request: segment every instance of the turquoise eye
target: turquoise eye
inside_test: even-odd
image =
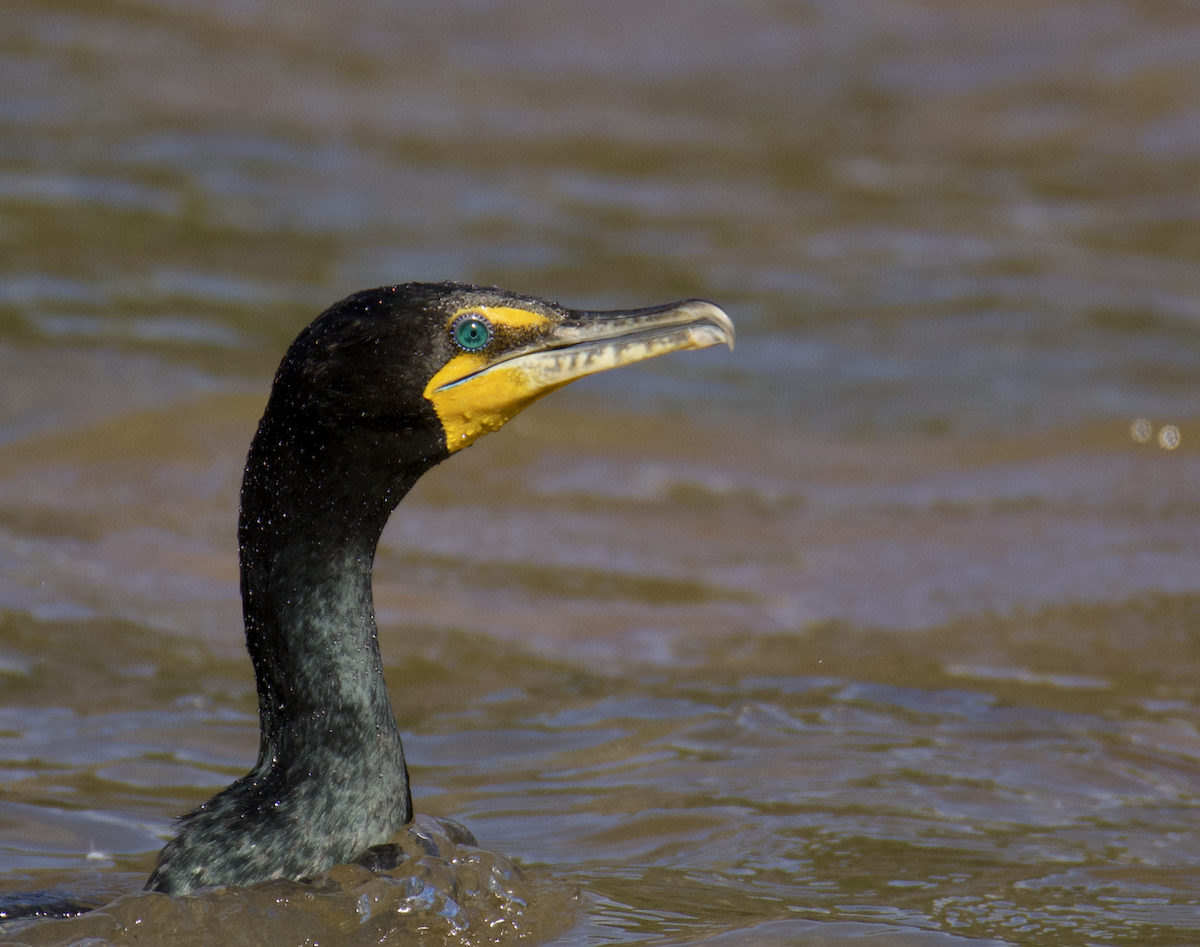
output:
[[[489,323],[478,315],[466,315],[455,322],[452,328],[453,337],[460,347],[468,351],[476,351],[486,346],[491,338],[491,327]]]

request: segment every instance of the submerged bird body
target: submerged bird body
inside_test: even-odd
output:
[[[146,888],[179,895],[203,886],[314,876],[386,839],[411,819],[412,805],[403,750],[382,673],[371,590],[371,573],[376,544],[391,512],[423,473],[484,433],[494,430],[534,400],[575,378],[670,351],[733,341],[732,324],[718,308],[701,300],[630,312],[592,313],[569,310],[535,298],[458,284],[409,284],[355,294],[325,312],[297,337],[282,362],[248,457],[242,488],[239,539],[244,620],[259,695],[260,750],[253,770],[181,820],[178,835],[164,848]]]

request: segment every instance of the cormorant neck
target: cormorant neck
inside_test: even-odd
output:
[[[178,895],[208,884],[249,884],[275,877],[300,878],[317,873],[385,840],[412,818],[412,806],[404,755],[383,677],[372,601],[371,576],[376,543],[391,512],[423,472],[447,455],[444,439],[425,417],[374,419],[312,411],[279,378],[251,448],[243,481],[239,541],[246,636],[259,690],[260,752],[254,769],[183,819],[178,835],[165,847],[146,887]]]
[[[258,688],[260,724],[259,776],[269,771],[284,787],[337,774],[339,781],[355,773],[379,792],[381,778],[400,797],[408,799],[407,777],[400,740],[383,677],[372,598],[371,577],[376,546],[389,514],[433,461],[396,437],[358,429],[349,434],[331,428],[308,429],[268,409],[250,450],[243,485],[239,538],[245,630]]]

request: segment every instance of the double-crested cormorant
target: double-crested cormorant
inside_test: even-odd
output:
[[[382,675],[371,589],[372,565],[378,539],[390,513],[422,474],[481,435],[498,428],[533,401],[577,378],[680,349],[733,343],[733,325],[717,306],[699,299],[634,311],[586,312],[495,289],[447,283],[401,285],[360,292],[334,305],[299,334],[282,361],[247,461],[242,488],[239,542],[245,631],[257,682],[261,731],[259,757],[252,771],[182,819],[178,833],[160,855],[146,888],[178,895],[206,886],[314,876],[384,840],[412,819],[411,795],[401,742]]]

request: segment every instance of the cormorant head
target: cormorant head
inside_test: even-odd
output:
[[[330,308],[298,336],[280,367],[271,401],[288,403],[303,428],[366,429],[423,440],[422,454],[434,463],[499,427],[537,399],[575,379],[673,351],[725,343],[733,347],[734,329],[727,315],[712,303],[697,299],[637,310],[598,312],[573,310],[533,297],[457,283],[426,284],[412,283],[356,293]]]

